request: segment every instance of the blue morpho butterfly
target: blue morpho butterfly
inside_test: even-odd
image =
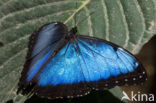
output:
[[[80,35],[76,35],[77,30],[76,27],[68,31],[67,27],[63,23],[57,22],[53,22],[43,26],[38,30],[31,35],[28,48],[29,48],[26,59],[26,62],[20,78],[18,92],[22,90],[22,94],[29,94],[34,93],[38,95],[38,96],[50,98],[75,97],[86,95],[88,93],[93,89],[97,90],[98,89],[102,90],[103,89],[108,89],[118,85],[118,86],[126,84],[132,84],[142,82],[146,79],[146,72],[144,68],[136,58],[130,53],[126,50],[112,43],[98,38]]]

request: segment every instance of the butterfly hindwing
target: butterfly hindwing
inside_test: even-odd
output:
[[[94,68],[97,73],[98,71],[100,72],[97,74],[101,76],[101,80],[99,81],[103,81],[102,83],[102,87],[105,85],[106,88],[110,88],[116,85],[131,84],[138,83],[136,82],[144,81],[146,78],[146,73],[144,68],[140,62],[130,53],[126,50],[114,44],[104,40],[96,38],[84,36],[80,36],[78,37],[79,45],[83,48],[85,52],[81,51],[83,52],[81,53],[86,53],[86,56],[87,54],[89,58],[88,59],[85,55],[84,59],[89,62],[88,63],[88,64],[91,63],[89,68]],[[92,83],[94,88],[100,88],[100,85],[97,81],[96,83]],[[94,75],[98,80],[99,77]],[[90,53],[86,51],[91,51]],[[92,74],[96,74],[96,73],[92,73]],[[92,56],[92,60],[91,58]]]
[[[37,85],[34,90],[38,95],[48,97],[54,98],[57,97],[68,97],[84,95],[85,93],[90,91],[92,89],[98,89],[111,88],[117,85],[130,84],[136,83],[140,81],[144,81],[146,77],[145,71],[144,69],[137,59],[128,52],[125,50],[111,43],[95,38],[82,36],[78,36],[76,39],[72,40],[65,45],[49,62],[37,75],[36,82],[37,80]]]

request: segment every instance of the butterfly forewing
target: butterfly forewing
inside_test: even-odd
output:
[[[22,70],[21,77],[19,83],[19,90],[24,89],[27,89],[28,85],[32,84],[34,82],[31,82],[37,73],[48,60],[54,53],[54,51],[56,51],[58,47],[64,43],[64,39],[63,39],[68,30],[67,29],[65,25],[61,23],[57,22],[53,22],[45,25],[38,29],[39,30],[34,31],[30,37],[28,49],[28,51],[27,55],[26,60],[23,71]],[[26,90],[22,90],[24,91]]]

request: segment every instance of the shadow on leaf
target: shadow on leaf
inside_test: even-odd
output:
[[[6,102],[7,103],[14,103],[12,99],[11,99]]]
[[[25,103],[105,103],[103,102],[107,103],[109,102],[110,103],[124,103],[122,102],[117,98],[112,95],[109,91],[92,91],[91,93],[85,96],[77,98],[69,99],[58,99],[50,100],[41,98],[35,95],[25,101]]]

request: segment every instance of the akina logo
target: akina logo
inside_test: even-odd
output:
[[[148,101],[149,102],[153,102],[155,100],[154,95],[155,94],[143,94],[140,92],[139,91],[136,93],[133,91],[131,91],[131,95],[129,97],[126,92],[123,91],[123,97],[121,99],[122,102],[124,99],[131,101],[145,102]]]

